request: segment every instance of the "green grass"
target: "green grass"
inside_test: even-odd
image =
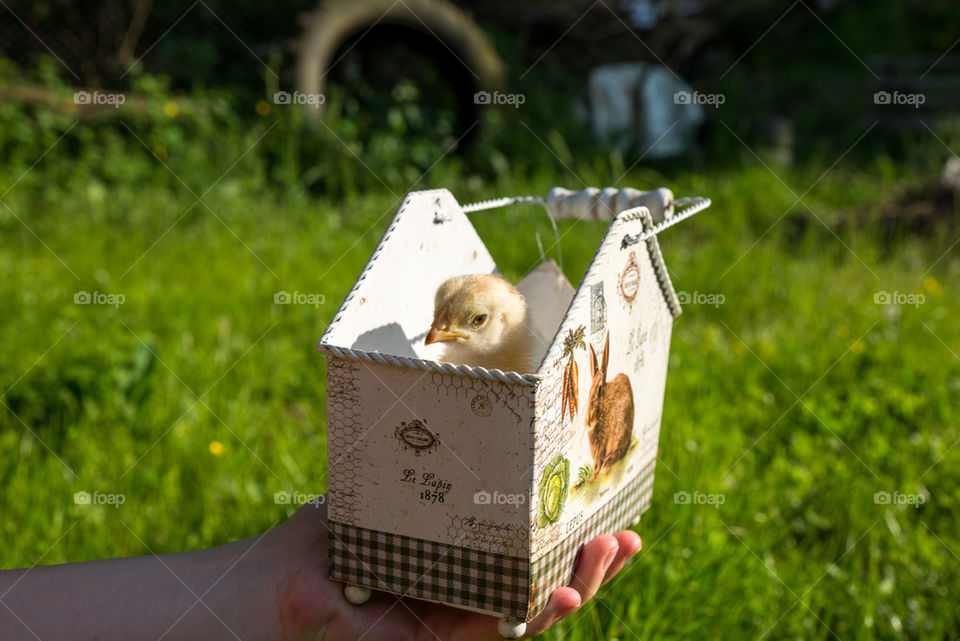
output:
[[[372,143],[349,152],[328,135],[312,165],[303,160],[302,130],[291,119],[242,121],[225,112],[217,120],[172,125],[161,117],[93,127],[80,125],[56,143],[71,121],[3,108],[0,114],[7,160],[0,168],[0,192],[14,183],[0,205],[0,392],[8,409],[0,408],[0,565],[7,568],[123,555],[195,549],[258,533],[284,519],[291,509],[273,502],[275,491],[325,491],[325,364],[314,345],[368,257],[405,190],[442,152],[418,147],[425,160],[397,165],[382,185],[353,156],[354,151],[376,170],[407,156]],[[784,221],[765,233],[795,200],[779,179],[744,152],[743,158],[694,170],[633,169],[619,184],[711,196],[713,208],[662,235],[661,243],[677,291],[722,295],[723,305],[688,305],[675,325],[653,504],[638,526],[645,550],[595,601],[545,635],[546,639],[958,638],[960,622],[954,603],[960,588],[960,447],[960,330],[959,257],[948,230],[925,239],[898,239],[890,252],[880,252],[876,228],[846,229],[839,238],[815,220],[801,236],[789,235]],[[559,134],[537,130],[565,163],[540,150],[537,164],[513,165],[509,152],[479,160],[443,159],[415,187],[448,187],[464,202],[497,195],[542,194],[551,186],[606,185],[619,177],[622,160],[562,150]],[[840,163],[803,200],[825,219],[839,211],[870,213],[922,170],[882,157]],[[536,234],[550,254],[554,235],[536,208],[474,214],[474,221],[506,274],[517,278],[539,261]],[[600,224],[561,224],[564,269],[577,283],[605,229]],[[776,173],[800,195],[835,158]],[[120,508],[76,506],[75,491],[125,494]],[[320,307],[273,304],[279,290],[325,295]],[[918,307],[874,304],[876,291],[924,294]],[[124,295],[120,307],[73,304],[77,291]],[[876,504],[875,492],[923,494],[921,507]],[[679,492],[722,495],[722,505],[676,503]],[[164,144],[169,172],[130,133],[152,146]],[[516,127],[517,147],[541,145],[527,130]],[[299,180],[312,169],[317,184]]]

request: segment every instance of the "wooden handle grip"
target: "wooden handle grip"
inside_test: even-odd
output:
[[[662,187],[649,191],[642,191],[631,188],[618,189],[610,187],[599,189],[591,186],[577,192],[558,187],[550,190],[547,199],[547,209],[554,219],[574,218],[586,220],[612,221],[619,212],[638,206],[647,206],[655,224],[673,216],[674,197],[670,190]]]

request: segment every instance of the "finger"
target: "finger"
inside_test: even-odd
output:
[[[614,535],[619,543],[619,548],[616,556],[606,572],[601,584],[605,584],[611,580],[623,567],[627,561],[628,561],[642,549],[642,542],[640,536],[636,533],[630,530],[624,530]]]
[[[527,624],[524,638],[534,637],[542,633],[564,617],[572,613],[581,605],[582,601],[578,591],[569,587],[561,587],[553,592],[547,605],[541,613]]]
[[[595,595],[608,569],[615,559],[619,549],[619,541],[612,535],[601,535],[588,542],[582,549],[573,579],[570,584],[580,595],[582,602],[586,602]]]

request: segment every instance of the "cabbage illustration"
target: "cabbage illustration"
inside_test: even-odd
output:
[[[558,453],[546,467],[542,475],[538,493],[540,505],[538,523],[540,527],[555,523],[559,520],[569,491],[569,476],[570,465],[569,460]]]

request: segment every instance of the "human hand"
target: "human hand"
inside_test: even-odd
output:
[[[350,605],[343,596],[343,584],[328,579],[328,531],[326,506],[309,504],[300,509],[284,523],[265,535],[257,555],[270,575],[266,618],[255,626],[259,629],[255,638],[288,641],[344,641],[362,638],[368,641],[396,641],[430,639],[466,641],[499,639],[496,618],[451,607],[374,591],[370,601],[360,606]],[[626,529],[614,535],[602,535],[587,543],[581,552],[574,577],[569,586],[555,590],[544,610],[527,625],[525,637],[536,636],[592,598],[601,585],[610,580],[641,547],[640,536]]]

